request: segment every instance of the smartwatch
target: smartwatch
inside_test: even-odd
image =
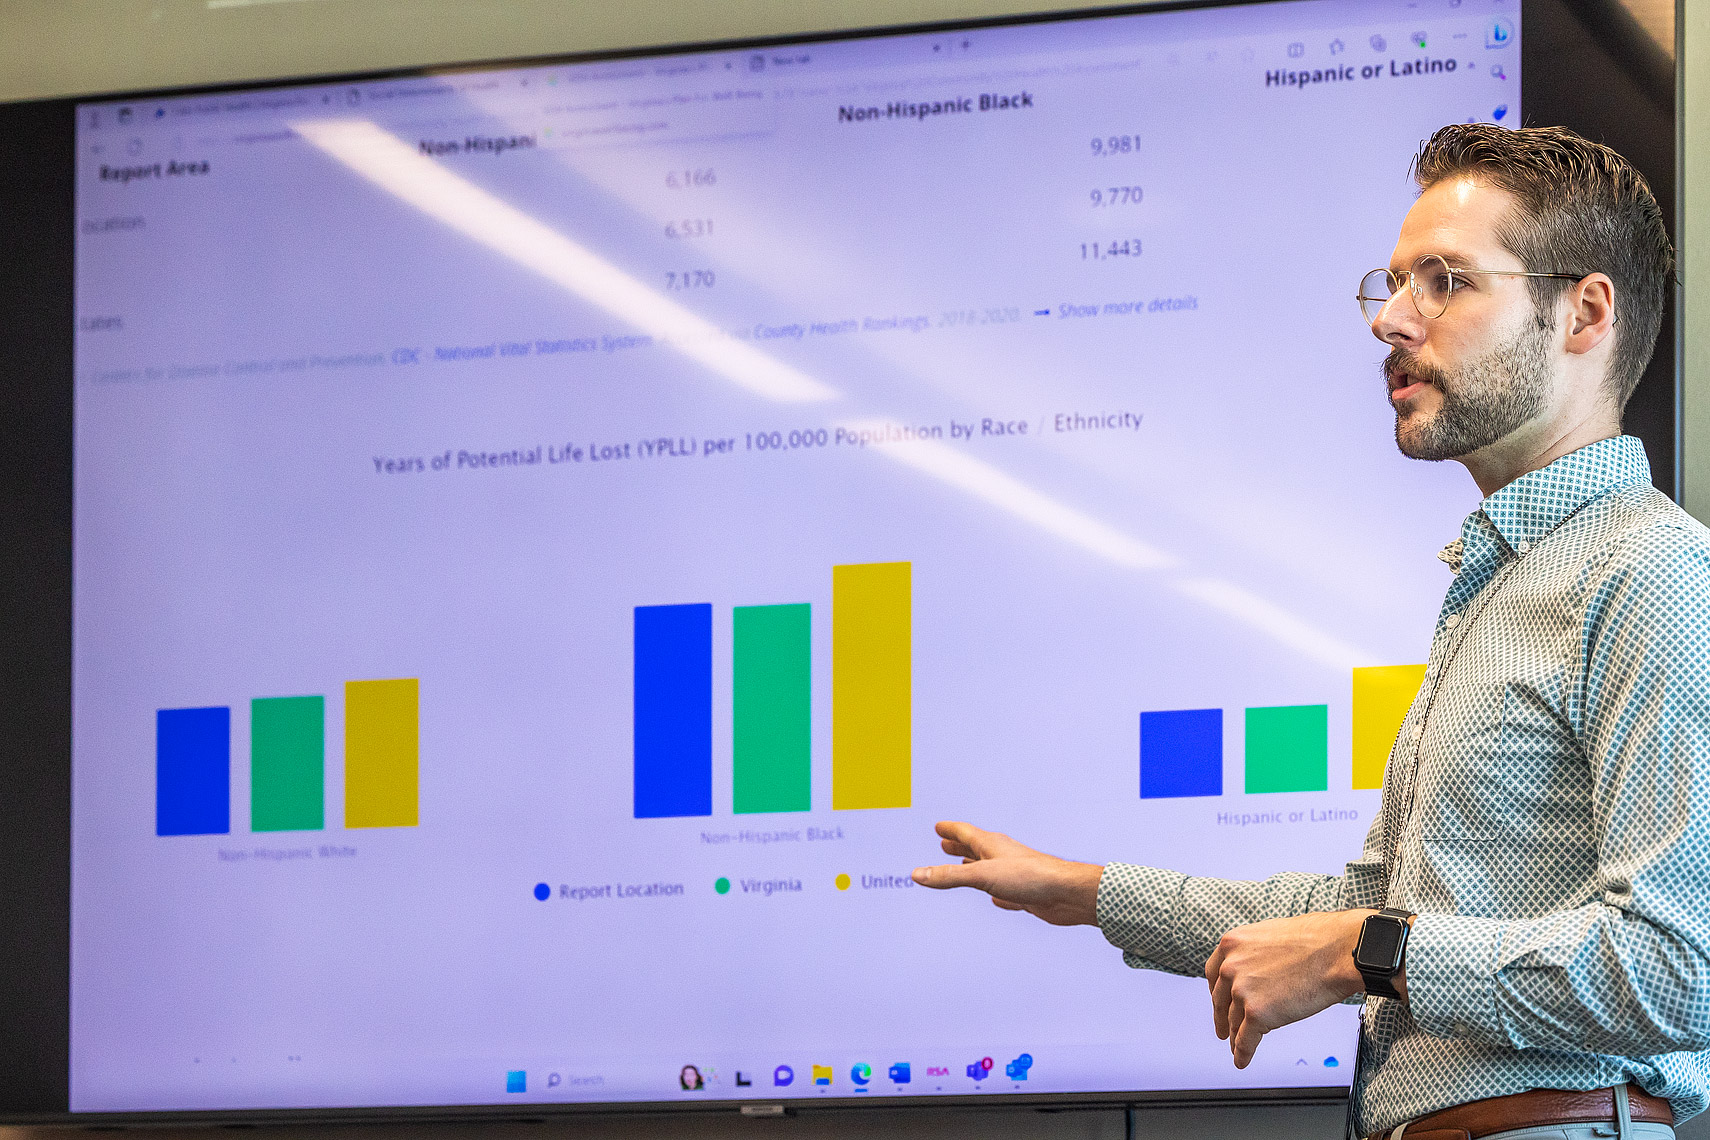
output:
[[[1402,970],[1405,958],[1405,950],[1414,913],[1395,908],[1386,908],[1365,919],[1353,954],[1354,962],[1364,981],[1366,994],[1396,999],[1401,996],[1392,981]]]

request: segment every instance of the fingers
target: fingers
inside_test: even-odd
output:
[[[1209,986],[1215,989],[1217,979],[1221,971],[1221,967],[1227,952],[1224,944],[1221,940],[1205,966],[1204,973]]]
[[[1213,1005],[1214,1029],[1220,1040],[1228,1040],[1229,1034],[1230,978],[1224,975],[1222,966],[1227,953],[1225,944],[1221,941],[1206,964],[1204,972],[1211,994]]]
[[[973,845],[973,839],[979,833],[979,829],[968,823],[956,821],[941,821],[935,825],[935,831],[942,838],[941,846],[945,853],[957,857],[967,859],[977,858]]]
[[[960,887],[974,887],[983,889],[986,881],[986,869],[978,862],[917,867],[911,875],[917,884],[935,889],[950,889]]]
[[[967,847],[971,850],[975,837],[980,834],[980,829],[969,823],[960,821],[940,821],[935,826],[935,832],[948,843],[956,843]]]
[[[1264,1034],[1254,1018],[1244,1017],[1232,1042],[1232,1052],[1235,1065],[1239,1069],[1244,1069],[1252,1060]]]
[[[1003,834],[984,830],[966,822],[956,821],[940,821],[934,829],[943,840],[944,850],[948,853],[970,858],[988,859],[1006,855],[1032,854],[1031,850]]]
[[[1237,1010],[1233,1009],[1234,1001],[1232,978],[1226,974],[1220,974],[1212,981],[1212,993],[1214,1028],[1219,1040],[1230,1040],[1232,1033],[1232,1023],[1236,1020]]]
[[[1023,905],[1007,901],[996,896],[992,896],[992,902],[999,908],[1011,911],[1023,911],[1027,909]]]
[[[963,859],[963,864],[927,866],[916,868],[911,877],[917,884],[935,889],[950,889],[960,887],[984,887],[985,875],[972,845],[973,838],[982,833],[970,823],[955,821],[940,821],[935,826],[935,831],[941,838],[941,846],[946,854]]]

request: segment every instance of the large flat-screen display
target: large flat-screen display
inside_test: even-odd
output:
[[[1449,574],[1433,557],[1478,499],[1461,469],[1402,459],[1355,283],[1390,256],[1418,143],[1444,122],[1522,123],[1523,14],[1515,0],[1312,0],[966,27],[99,100],[75,105],[70,419],[68,797],[68,911],[63,1112],[75,1118],[324,1111],[1154,1095],[1345,1087],[1357,1022],[1347,1006],[1271,1034],[1245,1071],[1214,1036],[1203,981],[1128,970],[1094,929],[1066,930],[911,884],[911,867],[938,860],[933,821],[965,817],[1060,854],[1250,879],[1286,869],[1334,872],[1359,849]]]

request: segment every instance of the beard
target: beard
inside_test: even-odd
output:
[[[1450,371],[1426,365],[1407,349],[1395,347],[1382,366],[1386,378],[1398,369],[1437,388],[1443,399],[1435,415],[1397,413],[1395,436],[1398,449],[1409,458],[1434,461],[1459,458],[1501,440],[1537,416],[1546,406],[1553,382],[1549,346],[1552,329],[1530,320],[1514,338],[1483,356]]]

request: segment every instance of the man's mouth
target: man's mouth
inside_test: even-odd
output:
[[[1389,397],[1392,403],[1406,400],[1423,392],[1429,382],[1418,378],[1404,368],[1391,369],[1387,374]]]

